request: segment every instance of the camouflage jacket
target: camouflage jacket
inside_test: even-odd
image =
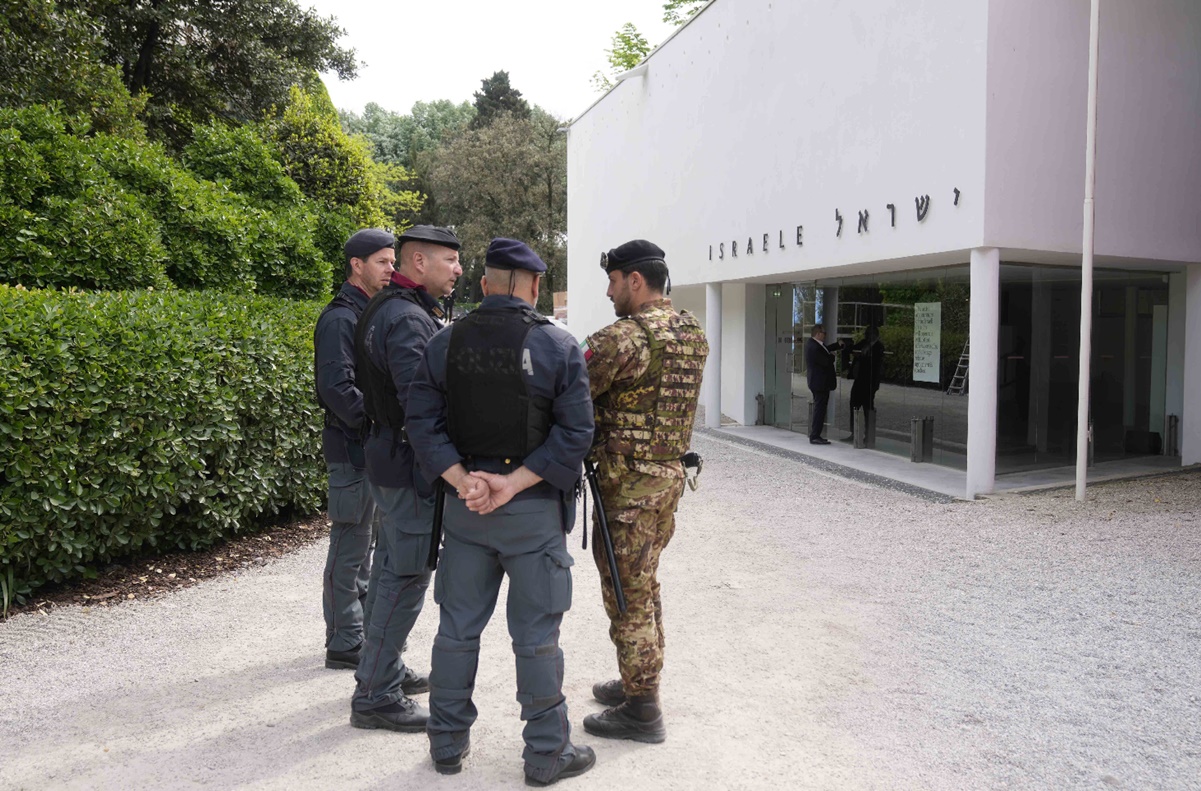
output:
[[[664,477],[683,478],[683,470],[678,459],[688,449],[708,346],[698,322],[688,311],[677,313],[666,298],[647,303],[637,314],[620,320],[588,337],[583,344],[596,414],[595,449],[600,453],[625,457],[631,470]]]

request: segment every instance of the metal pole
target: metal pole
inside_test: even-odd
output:
[[[1094,227],[1095,213],[1094,204],[1096,160],[1097,97],[1098,75],[1099,11],[1100,0],[1091,0],[1086,145],[1086,164],[1082,269],[1080,321],[1080,352],[1079,369],[1076,464],[1076,499],[1083,502],[1085,495],[1088,460],[1090,371],[1093,284]]]

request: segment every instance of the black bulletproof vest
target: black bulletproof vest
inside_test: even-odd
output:
[[[550,398],[529,395],[526,372],[523,368],[523,349],[527,335],[535,325],[549,323],[548,319],[529,309],[520,310],[510,309],[478,309],[455,323],[451,332],[447,361],[448,431],[456,448],[463,456],[478,458],[510,458],[515,463],[542,445],[548,436],[552,416]]]
[[[356,301],[349,296],[339,291],[325,307],[319,317],[318,324],[326,313],[334,309],[344,307],[352,310],[357,322],[363,310]],[[341,425],[332,411],[322,399],[318,390],[316,396],[318,402],[325,412],[325,421],[327,426],[336,421],[336,425]],[[315,352],[314,359],[314,382],[317,381],[319,372],[317,367],[318,363]]]
[[[389,285],[375,295],[364,310],[357,323],[355,341],[356,383],[364,396],[364,410],[371,423],[377,426],[385,426],[399,432],[404,426],[405,414],[398,400],[398,394],[390,375],[372,361],[366,351],[366,337],[372,329],[371,325],[375,315],[388,300],[396,298],[408,300],[428,312],[416,290]],[[382,343],[382,339],[376,339],[375,343]],[[368,428],[365,422],[364,429]]]

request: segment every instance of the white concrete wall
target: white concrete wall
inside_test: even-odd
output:
[[[1180,443],[1182,465],[1201,463],[1201,398],[1196,394],[1201,393],[1201,266],[1190,266],[1187,272],[1186,286],[1185,341],[1183,383],[1184,398]]]
[[[757,284],[724,284],[722,306],[723,343],[721,395],[723,414],[744,425],[754,425],[758,407],[756,396],[763,392],[764,350],[765,342],[764,314],[766,303],[764,286]]]
[[[1101,0],[1100,20],[1095,251],[1097,255],[1168,261],[1201,261],[1201,133],[1201,2],[1190,0]],[[1082,247],[1089,18],[1090,0],[994,0],[988,3],[988,85],[985,243],[991,246],[1080,254]]]
[[[632,238],[646,237],[663,247],[676,285],[759,278],[979,246],[983,232],[986,3],[957,0],[865,0],[856,4],[806,0],[717,0],[649,59],[647,75],[624,81],[572,125],[569,134],[569,322],[589,332],[607,321],[606,308],[591,296],[605,291],[598,253]],[[931,208],[919,224],[915,198],[929,195]],[[868,211],[868,231],[858,233],[858,212]],[[843,217],[842,237],[836,236],[835,211]],[[888,203],[896,208],[896,227],[891,227]],[[796,244],[797,225],[803,226],[803,247]],[[747,239],[754,239],[755,253],[746,254]],[[961,190],[960,206],[953,206],[955,188]]]

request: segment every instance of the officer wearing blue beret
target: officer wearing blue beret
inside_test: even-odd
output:
[[[371,567],[372,522],[376,511],[366,482],[360,433],[364,419],[363,396],[355,378],[354,337],[357,321],[371,297],[388,284],[395,263],[394,234],[382,229],[370,228],[357,231],[344,245],[346,281],[320,314],[314,332],[316,395],[325,415],[322,445],[329,475],[328,514],[331,521],[330,541],[323,577],[323,608],[326,631],[326,668],[356,668],[363,639],[364,624],[369,615],[368,583]]]
[[[471,701],[482,632],[492,614],[504,575],[509,577],[507,618],[516,664],[517,697],[525,725],[524,771],[527,785],[542,786],[587,772],[596,760],[590,747],[572,745],[563,689],[563,654],[558,644],[560,620],[571,605],[571,558],[564,535],[574,522],[574,492],[593,433],[593,412],[585,361],[573,337],[533,310],[546,264],[523,242],[497,237],[488,248],[482,285],[485,297],[478,309],[430,339],[410,391],[407,429],[422,469],[453,487],[458,497],[446,495],[443,546],[434,589],[441,616],[432,654],[429,736],[436,771],[455,774],[469,749],[469,732],[478,712]]]
[[[373,497],[381,513],[375,563],[380,567],[373,581],[373,605],[365,643],[355,675],[356,686],[352,701],[351,724],[360,728],[381,728],[405,732],[423,732],[428,714],[410,696],[428,690],[428,680],[405,665],[401,654],[406,640],[421,611],[431,574],[427,567],[433,514],[433,478],[427,479],[419,473],[404,431],[411,382],[427,342],[442,326],[440,299],[449,295],[462,271],[459,261],[459,241],[449,229],[424,225],[411,228],[397,239],[398,267],[387,286],[368,303],[358,323],[355,342],[357,374],[370,424],[364,448],[367,474]]]

